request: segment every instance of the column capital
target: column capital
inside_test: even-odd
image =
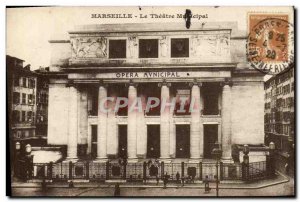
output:
[[[102,86],[106,88],[108,87],[108,84],[106,82],[105,84],[103,80],[99,80],[98,84],[100,88],[101,85]]]
[[[69,80],[67,84],[66,83],[66,87],[75,87],[75,88],[79,85],[77,84],[72,80]]]
[[[194,81],[189,83],[189,86],[192,87],[195,85],[200,86],[198,87],[202,87],[203,83],[204,82],[200,82],[196,80],[198,79],[194,79]]]
[[[228,85],[231,87],[233,86],[233,83],[231,79],[225,79],[225,81],[224,82],[220,82],[221,87],[225,87],[223,86]]]
[[[161,87],[165,85],[165,86],[170,87],[171,87],[171,83],[166,81],[165,78],[162,82],[158,83],[158,87]]]
[[[133,81],[134,80],[129,80],[129,82],[127,83],[125,83],[126,88],[127,87],[132,86],[136,88],[138,85],[139,84]]]

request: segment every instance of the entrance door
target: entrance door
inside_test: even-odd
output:
[[[216,124],[205,124],[204,127],[204,158],[212,158],[212,150],[214,149],[215,145],[218,141],[218,125]]]
[[[91,128],[91,137],[92,135],[91,140],[91,156],[92,158],[96,158],[97,156],[97,134],[98,136],[97,131],[97,125],[92,125]]]
[[[147,128],[147,158],[159,158],[160,156],[160,125],[148,125]]]
[[[176,158],[189,158],[190,156],[190,125],[176,125]]]
[[[126,158],[127,156],[127,125],[119,125],[119,136],[118,140],[119,138],[119,143],[118,156],[121,158]]]

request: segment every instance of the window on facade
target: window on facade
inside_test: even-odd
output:
[[[16,76],[14,80],[14,86],[19,86],[20,84],[19,85],[20,78]]]
[[[24,76],[22,79],[22,85],[23,87],[27,87],[27,83],[26,80],[27,80]]]
[[[158,40],[156,39],[140,39],[139,42],[139,58],[158,58]]]
[[[21,118],[22,122],[24,122],[26,121],[26,111],[22,111],[22,118],[21,116],[22,120]]]
[[[20,104],[20,93],[16,92],[13,93],[13,98],[14,104]]]
[[[189,115],[190,113],[190,109],[189,111],[190,105],[190,89],[177,89],[176,96],[176,103],[174,113],[176,115]]]
[[[221,88],[219,84],[220,83],[207,83],[205,84],[204,84],[202,88],[203,88],[203,115],[217,115],[220,113],[219,108],[219,96],[221,92]]]
[[[180,38],[176,39],[171,39],[171,57],[189,57],[189,39],[187,38]]]
[[[109,40],[109,58],[126,58],[126,40]]]
[[[28,122],[32,122],[32,111],[28,111],[27,114],[27,120]]]
[[[33,104],[33,95],[32,94],[28,94],[28,104]]]
[[[26,104],[26,94],[24,93],[22,93],[22,104]]]
[[[12,121],[15,123],[21,122],[20,121],[20,111],[16,110],[15,111],[14,109],[13,114],[12,120],[13,119]]]

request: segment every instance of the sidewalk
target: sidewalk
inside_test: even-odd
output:
[[[277,173],[276,177],[273,179],[260,180],[253,182],[229,181],[222,181],[219,185],[219,189],[257,189],[271,186],[283,183],[289,182],[289,177],[286,176],[280,173]],[[74,188],[112,188],[117,182],[104,183],[94,182],[77,182],[74,179]],[[163,186],[162,180],[158,185],[150,182],[146,184],[139,182],[132,182],[120,183],[120,188],[162,188]],[[41,188],[41,182],[12,182],[12,188]],[[185,184],[183,187],[181,184],[173,183],[168,183],[167,188],[187,188],[204,189],[204,183],[199,183]],[[48,188],[68,188],[68,182],[48,182],[47,185]],[[215,181],[210,183],[210,188],[215,189],[216,185]]]

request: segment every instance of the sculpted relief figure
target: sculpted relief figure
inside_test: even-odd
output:
[[[71,43],[72,51],[74,55],[74,57],[94,57],[103,58],[107,56],[107,39],[103,37],[99,38],[90,38],[86,39],[80,38],[75,38],[71,39]]]
[[[166,36],[162,36],[162,38],[161,38],[159,43],[160,47],[160,56],[163,57],[167,57],[168,49],[167,40]]]
[[[130,36],[128,39],[129,43],[128,45],[129,53],[129,57],[132,58],[136,58],[138,57],[137,52],[138,54],[138,44],[137,40],[138,41],[136,36]]]

